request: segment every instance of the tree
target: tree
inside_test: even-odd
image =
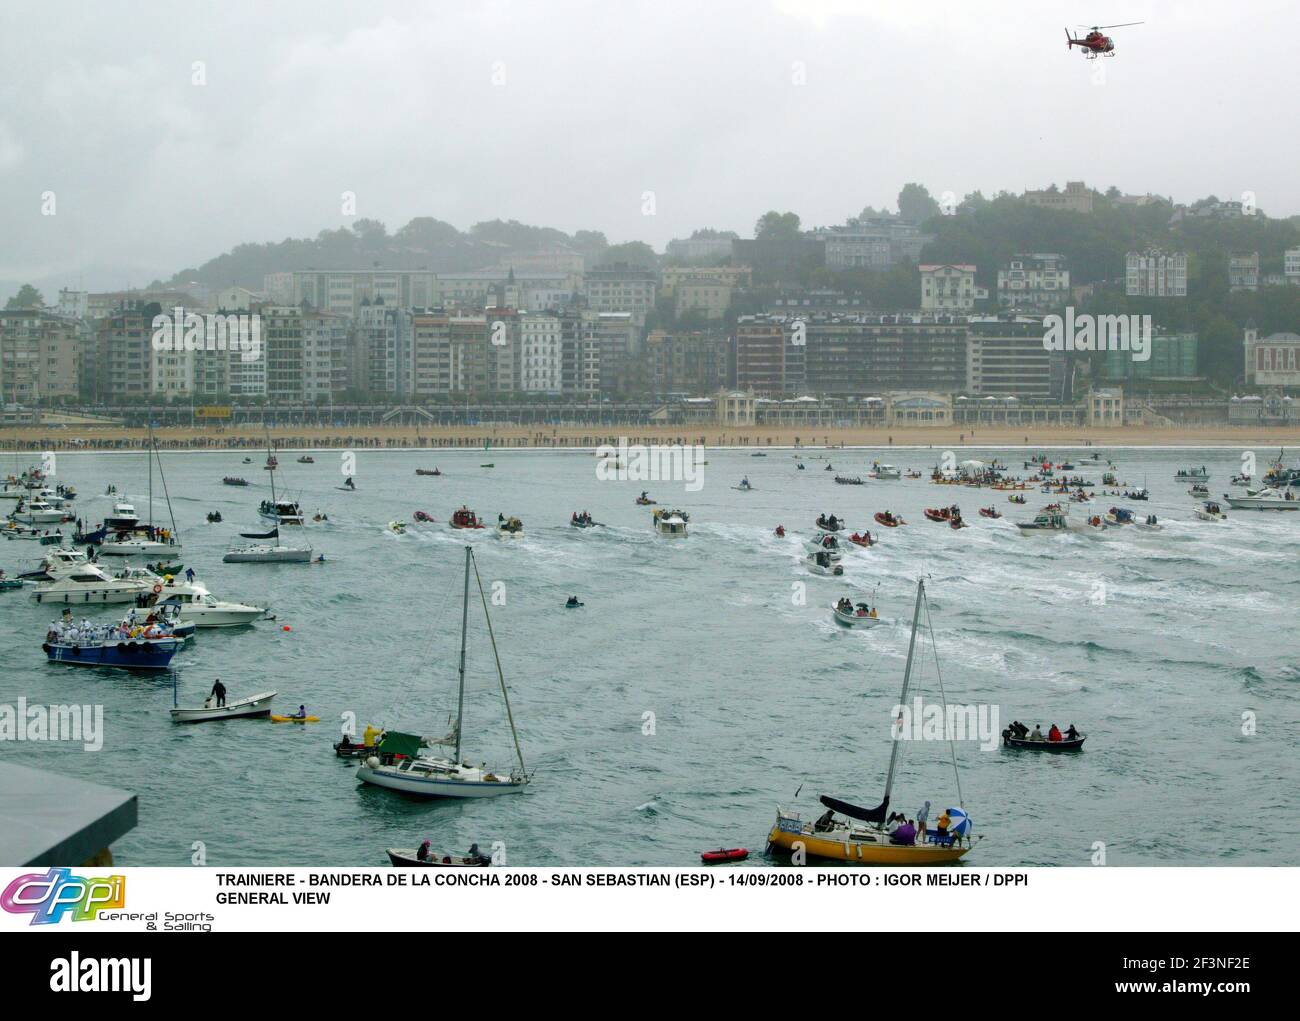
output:
[[[597,265],[611,265],[617,263],[626,263],[633,265],[652,267],[657,266],[657,258],[652,247],[642,241],[633,241],[607,247],[598,257]]]
[[[941,210],[937,201],[933,199],[925,186],[917,183],[906,183],[898,195],[899,214],[902,219],[918,223],[922,223],[939,214]]]
[[[792,212],[781,213],[772,210],[763,214],[755,224],[754,235],[756,240],[794,240],[800,237],[800,219],[798,215]]]
[[[43,308],[45,303],[42,294],[30,284],[24,284],[14,296],[9,299],[6,305],[6,310],[33,309]]]

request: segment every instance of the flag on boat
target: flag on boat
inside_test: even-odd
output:
[[[964,809],[957,807],[951,807],[946,810],[950,820],[947,832],[962,836],[969,836],[972,828],[972,821]]]

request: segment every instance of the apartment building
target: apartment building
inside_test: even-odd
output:
[[[555,311],[529,311],[520,316],[520,343],[521,347],[520,388],[524,393],[559,395],[563,392],[563,359],[566,317]]]
[[[1045,349],[1043,319],[1033,316],[997,317],[971,317],[967,322],[966,377],[964,392],[975,395],[1013,397],[1019,400],[1053,398],[1062,399],[1066,374],[1065,353]]]
[[[1230,291],[1254,291],[1258,290],[1260,279],[1260,260],[1258,251],[1249,253],[1235,253],[1230,255],[1228,264],[1229,282]]]
[[[301,306],[304,301],[314,309],[357,318],[363,307],[378,304],[397,308],[430,307],[439,304],[439,290],[436,272],[421,270],[376,270],[293,271],[292,304]]]
[[[921,310],[931,312],[961,312],[973,309],[977,295],[975,283],[977,266],[969,264],[926,264],[918,267],[921,281]]]
[[[74,399],[79,395],[83,353],[83,337],[77,320],[45,311],[21,309],[0,312],[0,402],[25,404],[69,398]]]
[[[794,321],[778,315],[741,316],[737,322],[735,348],[737,389],[774,397],[803,390],[806,338],[805,328]]]
[[[1070,275],[1064,257],[1054,253],[1027,253],[1016,255],[998,271],[998,302],[1001,307],[1013,309],[1049,309],[1066,304],[1070,298]]]
[[[588,270],[585,277],[584,287],[588,308],[595,313],[629,313],[638,326],[644,323],[646,314],[654,309],[659,285],[658,273],[654,268],[619,262],[613,264],[594,267]]]
[[[897,217],[884,216],[868,218],[855,218],[840,226],[816,229],[809,233],[812,238],[824,244],[825,267],[833,269],[865,269],[883,270],[904,262],[918,263],[925,244],[932,239],[922,233],[919,224]]]
[[[1186,253],[1178,252],[1166,252],[1152,249],[1145,252],[1128,252],[1126,256],[1126,295],[1133,297],[1186,297],[1188,260]]]
[[[649,391],[660,398],[672,394],[705,395],[713,393],[726,384],[730,340],[723,334],[703,332],[673,332],[655,329],[646,337],[644,353]]]

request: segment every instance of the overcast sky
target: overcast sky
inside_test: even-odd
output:
[[[274,3],[1,2],[5,15],[0,51],[0,287],[7,296],[23,281],[97,289],[141,284],[200,263],[240,242],[309,235],[343,224],[340,193],[356,193],[356,213],[396,228],[415,215],[432,215],[461,227],[498,217],[662,245],[703,225],[748,234],[763,210],[792,208],[808,226],[838,222],[868,205],[893,207],[902,182],[920,180],[935,194],[1024,189],[1072,179],[1186,199],[1251,191],[1270,216],[1300,213],[1296,127],[1298,6],[1285,0],[1198,2],[922,0],[556,0],[405,3],[278,0]],[[1063,27],[1084,23],[1146,22],[1116,31],[1117,56],[1092,62],[1066,49]],[[44,192],[54,192],[56,215],[41,215]],[[654,215],[644,214],[644,192],[653,192]],[[200,60],[207,84],[192,83]]]

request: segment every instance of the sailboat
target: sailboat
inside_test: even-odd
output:
[[[377,786],[426,797],[445,798],[482,798],[520,792],[530,780],[525,767],[484,594],[471,547],[467,545],[466,550],[459,666],[458,704],[454,729],[444,738],[433,743],[412,734],[385,732],[375,755],[370,756],[357,770],[358,780]],[[470,764],[462,759],[467,628],[470,594],[469,585],[471,567],[478,587],[518,763],[507,776]],[[451,758],[431,754],[427,747],[430,743],[455,745]]]
[[[183,548],[178,540],[175,520],[157,446],[151,429],[149,435],[149,520],[147,525],[142,525],[137,522],[127,527],[115,526],[113,532],[100,544],[100,554],[112,556],[179,556]],[[171,530],[155,528],[153,521],[153,468],[156,459],[171,522]],[[134,513],[134,509],[126,505],[127,509]]]
[[[778,806],[776,820],[768,836],[768,850],[794,854],[801,852],[809,857],[872,865],[921,866],[955,863],[971,850],[975,839],[971,835],[971,822],[963,807],[947,808],[950,824],[944,836],[932,829],[917,835],[915,844],[896,844],[885,828],[900,747],[903,741],[896,735],[892,746],[883,800],[875,809],[866,809],[823,794],[819,801],[830,810],[815,822],[804,822],[799,814],[785,811]],[[925,601],[924,581],[919,579],[910,641],[899,704],[906,705],[912,674],[922,606]],[[958,802],[961,806],[960,779],[957,775]],[[836,813],[845,816],[845,820],[837,819]],[[953,763],[956,776],[955,753]]]
[[[281,524],[302,524],[301,513],[296,504],[277,500],[275,488],[274,454],[271,447],[268,429],[268,466],[270,470],[271,499],[268,503],[274,513],[265,514],[266,501],[262,510],[263,514],[274,518],[277,524],[265,533],[239,533],[243,539],[257,540],[253,544],[230,548],[223,557],[224,563],[311,563],[313,551],[311,545],[295,546],[284,545],[280,540],[279,529]],[[293,520],[293,512],[283,516],[278,512],[282,508],[296,512],[296,520]]]

